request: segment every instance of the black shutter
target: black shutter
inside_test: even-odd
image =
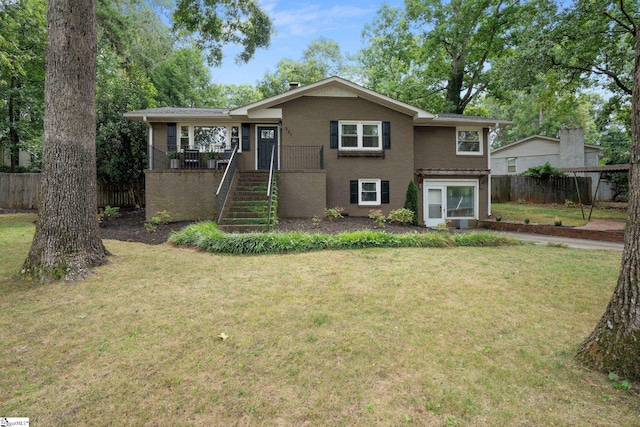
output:
[[[381,181],[381,203],[384,204],[388,204],[390,203],[389,198],[389,181]]]
[[[351,180],[350,183],[350,203],[355,204],[359,203],[358,202],[358,181],[356,180]]]
[[[177,137],[176,132],[177,128],[176,123],[168,123],[167,126],[167,152],[177,151]]]
[[[333,149],[338,149],[338,121],[331,121],[330,124],[330,148]]]
[[[242,143],[241,148],[243,152],[248,151],[250,151],[250,125],[247,123],[242,123],[241,128],[241,135]]]
[[[390,149],[391,147],[390,126],[391,128],[390,122],[382,122],[382,130],[383,148],[386,149]]]

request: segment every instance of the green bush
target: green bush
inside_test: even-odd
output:
[[[369,215],[368,216],[369,218],[374,220],[378,228],[384,228],[386,220],[386,218],[380,209],[373,209],[369,211]]]
[[[517,240],[490,233],[468,233],[452,235],[444,233],[416,233],[394,234],[378,231],[366,230],[341,233],[336,235],[312,234],[301,232],[291,232],[283,233],[279,232],[265,233],[228,234],[219,230],[214,222],[201,222],[187,227],[171,236],[169,240],[176,245],[196,247],[204,251],[216,253],[239,254],[258,254],[315,251],[329,249],[355,249],[379,247],[384,248],[414,247],[419,248],[438,248],[454,246],[493,246],[521,244]]]
[[[413,223],[414,216],[414,212],[409,209],[403,208],[401,209],[391,210],[387,218],[390,221],[402,224],[406,224]]]
[[[414,225],[418,225],[418,219],[417,215],[418,209],[418,189],[416,185],[412,179],[409,183],[406,193],[405,202],[403,208],[410,210],[413,214],[411,222]]]
[[[530,168],[526,171],[519,175],[524,176],[542,179],[548,179],[552,177],[559,177],[564,176],[567,174],[560,172],[558,168],[552,167],[548,161],[544,165],[540,166],[535,166]]]

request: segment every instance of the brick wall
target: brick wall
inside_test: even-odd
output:
[[[323,171],[278,171],[278,214],[280,217],[301,218],[310,218],[316,215],[323,217],[326,206],[326,173]]]
[[[214,220],[215,210],[215,195],[222,176],[222,172],[207,170],[146,170],[146,218],[148,222],[156,212],[165,210],[169,213],[171,221],[203,220]]]

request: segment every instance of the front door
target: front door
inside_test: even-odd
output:
[[[264,169],[268,170],[270,167],[271,156],[273,148],[275,147],[274,154],[274,165],[275,169],[278,169],[278,126],[257,126],[257,143],[258,147],[257,152],[257,169]]]
[[[424,201],[424,217],[425,226],[430,227],[434,227],[441,223],[445,222],[445,206],[444,202],[445,186],[425,186]]]

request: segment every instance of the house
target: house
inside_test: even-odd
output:
[[[491,151],[491,163],[493,175],[519,174],[534,166],[541,166],[548,162],[552,166],[558,168],[569,168],[591,166],[598,166],[602,150],[600,146],[585,144],[584,139],[584,132],[582,128],[566,128],[560,130],[560,139],[537,135],[531,136],[495,149]]]
[[[272,152],[278,177],[278,216],[283,217],[304,217],[323,216],[326,208],[343,207],[344,213],[353,216],[368,216],[370,209],[380,209],[385,213],[403,207],[408,183],[414,181],[420,190],[420,222],[427,226],[435,226],[448,220],[480,220],[490,215],[489,155],[488,136],[490,127],[508,125],[508,121],[448,114],[433,114],[380,94],[338,77],[332,77],[313,84],[295,87],[284,93],[232,110],[215,109],[159,108],[126,113],[125,117],[146,122],[149,130],[149,168],[146,172],[146,195],[147,217],[165,209],[174,221],[212,218],[223,201],[215,197],[216,189],[224,186],[224,170],[207,169],[203,159],[208,151],[235,150],[232,156],[239,176],[269,170]],[[166,158],[168,152],[181,152],[172,170]],[[231,162],[222,163],[228,171]]]
[[[9,148],[7,147],[0,146],[0,166],[10,167],[11,163],[11,153]],[[20,149],[19,152],[17,166],[29,167],[31,164],[31,155],[27,152]]]
[[[519,174],[534,166],[541,166],[548,162],[552,166],[558,168],[578,168],[598,166],[602,155],[602,147],[595,145],[584,144],[584,130],[580,127],[560,129],[559,138],[554,138],[537,135],[531,136],[495,149],[491,151],[491,163],[492,175],[502,175]],[[592,197],[595,193],[595,189],[599,174],[578,174],[592,178]],[[608,195],[607,185],[603,185],[599,193]]]

